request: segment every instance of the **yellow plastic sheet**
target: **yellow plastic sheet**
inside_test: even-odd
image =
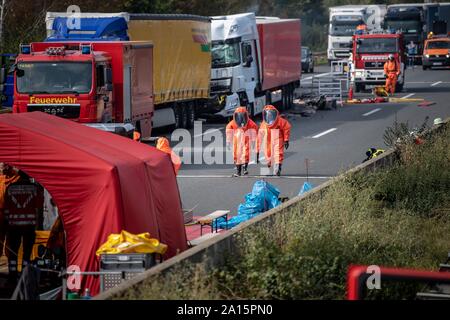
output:
[[[161,243],[156,239],[151,238],[149,233],[144,233],[136,235],[130,233],[126,231],[123,231],[119,234],[111,234],[108,238],[107,242],[102,245],[96,252],[97,256],[101,254],[109,254],[132,253],[155,253],[164,254],[167,250],[167,245]]]

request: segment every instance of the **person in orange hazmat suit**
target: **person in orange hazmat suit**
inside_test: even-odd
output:
[[[235,110],[232,121],[230,121],[226,127],[226,141],[228,149],[231,149],[231,144],[233,149],[233,157],[236,168],[236,173],[232,176],[248,175],[248,165],[250,160],[251,144],[256,143],[256,139],[258,128],[255,122],[250,119],[247,109],[244,107],[240,107]]]
[[[288,150],[289,145],[291,126],[287,120],[281,117],[278,110],[273,105],[267,105],[263,111],[263,121],[260,126],[258,133],[257,150],[257,161],[259,164],[259,155],[261,148],[264,148],[265,157],[269,168],[275,163],[274,170],[275,175],[280,176],[281,174],[282,165],[284,158],[284,149]]]
[[[171,160],[173,164],[175,172],[177,175],[181,165],[181,160],[177,154],[176,155],[170,147],[170,145],[168,139],[164,137],[162,137],[157,140],[157,143],[156,148],[161,151],[170,155],[171,156]]]
[[[400,74],[400,69],[398,63],[394,60],[394,55],[390,54],[388,60],[384,66],[384,71],[386,78],[386,82],[385,87],[386,91],[392,95],[394,95],[396,90],[396,86],[398,77]]]

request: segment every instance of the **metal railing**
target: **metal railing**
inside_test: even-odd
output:
[[[333,61],[331,65],[331,72],[326,76],[318,77],[312,80],[317,82],[318,91],[318,95],[331,98],[335,98],[342,102],[345,97],[347,97],[348,92],[350,84],[349,77],[349,69],[348,60],[341,60],[337,61]]]

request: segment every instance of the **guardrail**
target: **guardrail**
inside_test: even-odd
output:
[[[204,262],[209,268],[223,265],[226,254],[232,254],[235,248],[234,243],[236,238],[240,233],[245,232],[252,226],[256,226],[262,223],[271,223],[276,215],[287,213],[287,209],[311,197],[322,196],[324,192],[337,181],[343,179],[349,174],[371,171],[390,166],[395,162],[397,155],[395,149],[390,149],[378,157],[362,164],[326,182],[309,192],[294,198],[273,209],[239,225],[232,229],[211,239],[168,260],[148,270],[128,281],[95,297],[97,300],[110,299],[124,291],[138,285],[148,278],[159,274],[168,272],[173,268],[183,262],[198,263]],[[450,124],[450,118],[446,120],[444,125]],[[430,134],[431,130],[423,135]]]

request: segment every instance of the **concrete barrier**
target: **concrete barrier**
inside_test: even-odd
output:
[[[232,229],[176,256],[164,262],[126,282],[95,297],[97,300],[111,299],[130,289],[134,286],[138,285],[146,279],[150,277],[168,272],[174,267],[183,262],[196,263],[205,262],[208,267],[218,267],[223,265],[226,254],[233,253],[236,236],[247,231],[249,227],[256,226],[262,223],[268,223],[277,215],[287,213],[288,209],[311,197],[317,196],[321,197],[324,192],[337,181],[341,180],[350,174],[373,171],[382,168],[391,166],[395,163],[397,156],[397,151],[390,149],[378,157],[360,165],[326,182],[307,193],[296,197],[271,210],[243,223]],[[449,125],[450,119],[446,119],[445,125]],[[424,135],[429,135],[432,131],[428,131]]]

